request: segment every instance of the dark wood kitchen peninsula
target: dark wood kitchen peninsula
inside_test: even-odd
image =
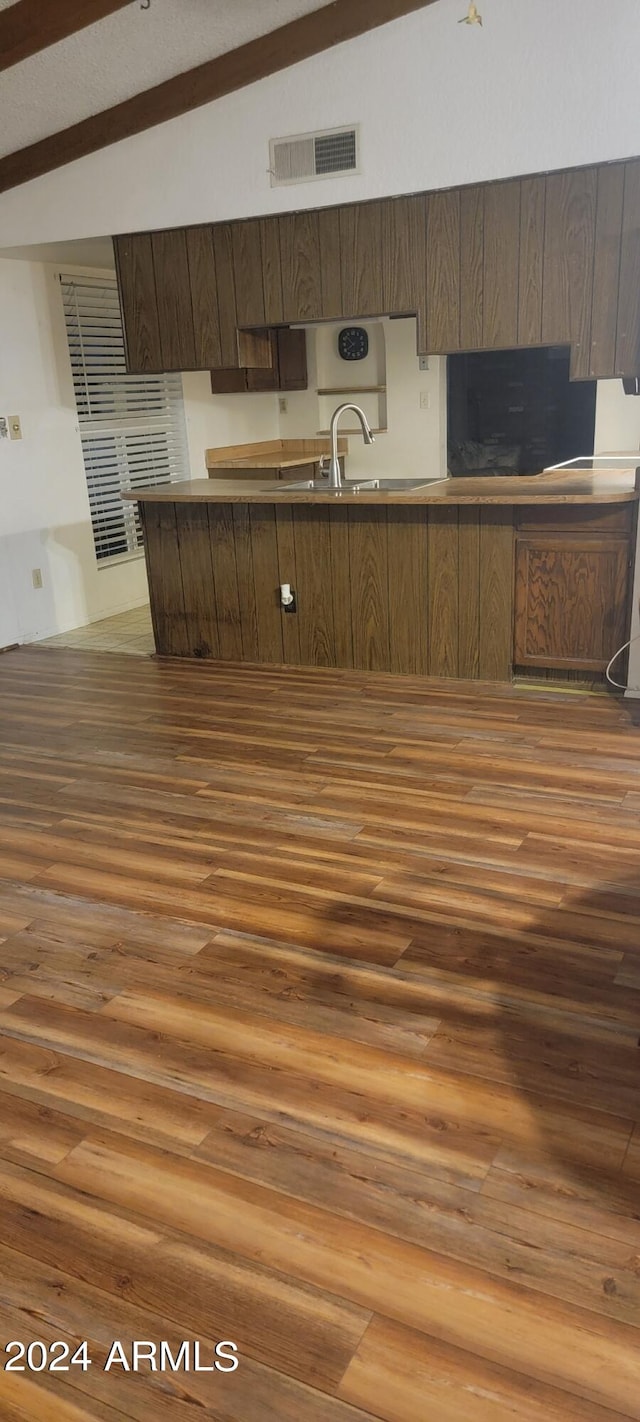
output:
[[[261,489],[240,480],[194,481],[136,491],[142,516],[156,646],[159,655],[278,664],[326,666],[502,682],[511,678],[514,665],[601,671],[627,634],[629,614],[629,568],[637,499],[634,472],[594,474],[561,471],[527,478],[445,480],[412,489],[326,492]],[[291,612],[281,605],[281,585],[289,585],[296,599]]]

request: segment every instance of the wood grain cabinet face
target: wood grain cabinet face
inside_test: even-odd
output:
[[[629,543],[627,538],[615,537],[542,533],[518,538],[516,558],[515,664],[526,666],[603,670],[613,654],[624,642],[627,634],[629,563]]]
[[[616,352],[616,374],[620,376],[632,376],[640,374],[640,159],[625,164],[625,174],[620,263],[620,273]]]
[[[246,348],[246,334],[286,324],[416,313],[419,351],[423,354],[547,345],[571,346],[573,379],[640,375],[640,158],[622,162],[403,197],[155,233],[142,233],[114,239],[129,370],[139,372],[167,369],[260,367],[265,363]]]
[[[254,392],[297,391],[306,389],[308,383],[305,330],[283,328],[265,332],[270,346],[270,364],[265,367],[236,367],[216,368],[210,371],[212,394],[220,394]]]
[[[114,239],[118,285],[125,339],[127,370],[136,373],[149,373],[162,370],[162,355],[154,263],[151,234],[142,233]]]

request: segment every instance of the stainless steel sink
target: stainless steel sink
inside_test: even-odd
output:
[[[311,480],[299,482],[280,483],[275,491],[272,484],[266,492],[285,493],[289,492],[306,491],[327,494],[339,497],[345,494],[352,495],[364,491],[382,490],[387,491],[416,489],[444,481],[435,478],[405,479],[382,478],[364,481],[347,480],[337,489],[330,487],[327,480]]]
[[[383,490],[407,490],[421,488],[435,483],[444,482],[439,478],[434,477],[433,478],[407,479],[383,478],[371,481],[370,487],[377,488]]]

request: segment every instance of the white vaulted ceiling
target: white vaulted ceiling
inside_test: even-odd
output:
[[[150,0],[150,8],[143,9],[139,0],[133,0],[128,6],[0,73],[0,157],[9,154],[129,98],[142,91],[322,7],[328,0]],[[7,10],[15,0],[0,0],[0,10]]]

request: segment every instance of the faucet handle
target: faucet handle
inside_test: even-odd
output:
[[[321,478],[328,478],[331,465],[331,457],[328,455],[324,455],[320,457],[319,464],[319,473]]]

